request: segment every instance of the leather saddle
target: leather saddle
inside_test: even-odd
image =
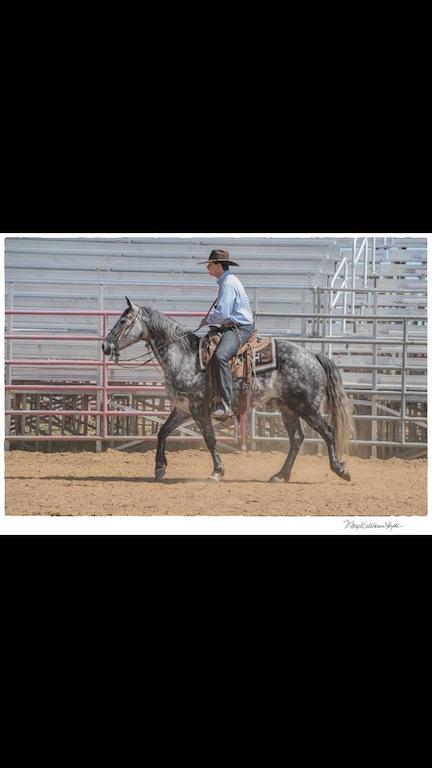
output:
[[[252,378],[262,372],[276,368],[276,351],[274,337],[259,337],[255,331],[247,342],[230,360],[230,367],[233,378],[243,379],[241,390],[242,394],[237,412],[240,417],[250,409],[250,402],[252,386]],[[222,337],[222,330],[211,329],[209,333],[200,339],[199,350],[199,358],[201,370],[209,372],[212,358]]]

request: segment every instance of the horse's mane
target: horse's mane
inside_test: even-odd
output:
[[[172,318],[153,308],[144,306],[142,308],[145,321],[154,332],[163,334],[166,338],[168,342],[178,339],[178,347],[187,351],[196,350],[198,347],[198,337],[188,329]],[[183,336],[185,338],[178,338]]]

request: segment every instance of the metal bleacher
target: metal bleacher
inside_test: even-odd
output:
[[[330,355],[342,370],[344,383],[362,413],[361,391],[369,394],[370,415],[380,417],[389,410],[389,401],[376,404],[375,395],[380,388],[396,392],[390,407],[399,399],[404,415],[410,391],[423,414],[426,401],[427,329],[427,241],[423,238],[225,238],[70,238],[6,238],[5,247],[6,308],[45,310],[124,310],[126,295],[137,303],[164,311],[207,312],[217,294],[217,285],[203,265],[213,247],[225,248],[240,265],[231,270],[241,278],[249,296],[260,334],[288,338]],[[100,341],[14,340],[6,343],[6,359],[101,360]],[[99,317],[8,315],[6,325],[8,333],[28,335],[101,334],[103,324]],[[8,366],[8,381],[16,384],[30,382],[76,382],[97,380],[98,369],[48,367],[36,364]],[[156,382],[162,375],[153,368],[132,369],[112,368],[109,375],[112,382]],[[199,323],[196,317],[180,319],[185,328],[194,329]],[[146,346],[142,343],[134,347],[133,356],[144,354]],[[376,440],[376,428],[367,437]]]
[[[206,260],[212,247],[226,247],[240,266],[232,271],[238,273],[249,294],[253,310],[295,313],[313,310],[313,285],[327,285],[339,255],[340,244],[333,239],[271,239],[178,240],[174,239],[88,239],[64,240],[56,239],[8,238],[6,242],[5,263],[6,305],[18,309],[125,309],[125,294],[137,303],[154,307],[161,311],[178,310],[207,312],[217,293],[217,286],[199,262]],[[98,350],[93,342],[76,342],[70,346],[61,341],[32,342],[21,340],[13,342],[13,356],[22,358],[99,359]],[[12,330],[18,333],[30,332],[34,334],[96,333],[99,327],[98,318],[72,318],[23,316],[13,318]],[[293,319],[279,319],[276,324],[271,319],[263,318],[259,323],[260,332],[285,334],[302,332],[302,321]],[[32,378],[71,378],[71,372],[60,369],[48,371],[42,368],[31,370]],[[28,369],[18,367],[12,371],[13,377],[27,378],[30,373]],[[199,324],[185,318],[184,327],[193,328]],[[114,382],[122,371],[112,373]],[[79,379],[79,371],[72,374]]]

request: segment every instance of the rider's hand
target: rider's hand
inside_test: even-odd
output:
[[[207,325],[207,318],[203,318],[199,326],[199,330],[200,329],[205,326]]]

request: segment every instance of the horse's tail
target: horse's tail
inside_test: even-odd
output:
[[[315,355],[324,369],[327,378],[326,391],[329,420],[335,430],[336,451],[340,457],[342,453],[347,451],[347,441],[355,435],[355,429],[352,414],[350,401],[343,386],[342,379],[339,371],[333,360],[322,354],[316,353]]]

